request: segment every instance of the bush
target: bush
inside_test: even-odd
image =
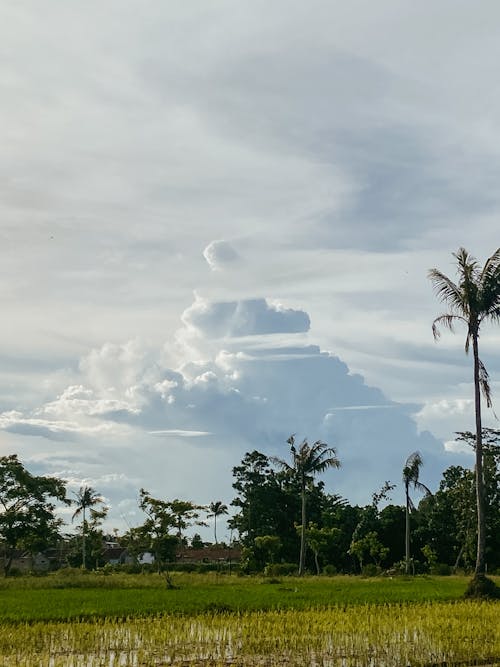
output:
[[[443,563],[436,563],[430,567],[430,572],[432,575],[447,576],[452,575],[452,568],[449,564]]]
[[[277,577],[282,576],[293,575],[297,574],[297,565],[294,563],[276,563],[267,565],[264,569],[264,575],[270,577]]]
[[[479,599],[496,599],[500,598],[500,590],[493,581],[484,575],[475,575],[473,579],[470,582],[464,595],[466,598]]]
[[[374,577],[380,575],[382,570],[381,570],[380,566],[378,566],[372,563],[370,563],[363,566],[361,574],[366,577]]]
[[[323,567],[323,574],[327,576],[332,576],[337,575],[338,571],[335,565],[331,564],[328,564]]]

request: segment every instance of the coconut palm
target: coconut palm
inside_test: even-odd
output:
[[[277,457],[273,457],[272,461],[290,474],[290,477],[299,483],[301,495],[301,523],[300,544],[299,575],[303,575],[305,560],[307,515],[306,508],[306,489],[313,481],[315,476],[331,467],[340,468],[340,462],[336,454],[336,450],[319,440],[310,445],[305,438],[298,448],[295,447],[295,439],[293,435],[286,441],[289,445],[292,459],[291,464]]]
[[[453,331],[455,322],[462,322],[466,327],[465,352],[468,353],[472,343],[475,411],[475,460],[476,496],[478,527],[476,564],[475,569],[475,580],[485,577],[485,532],[482,430],[481,407],[481,391],[484,396],[488,407],[492,406],[488,372],[479,357],[478,344],[481,325],[488,320],[498,323],[500,319],[500,248],[487,260],[482,269],[474,258],[464,248],[460,248],[457,253],[452,254],[457,261],[458,283],[453,282],[445,275],[436,269],[430,269],[429,276],[438,297],[449,306],[450,312],[441,315],[434,320],[432,327],[435,340],[439,338],[439,324]]]
[[[217,546],[218,542],[217,541],[217,517],[223,515],[228,515],[228,507],[221,501],[216,501],[209,504],[208,510],[210,510],[210,514],[208,514],[208,517],[214,517],[214,531],[215,545]]]
[[[92,487],[91,487],[85,485],[80,487],[79,491],[75,493],[76,499],[74,502],[77,506],[72,516],[72,521],[79,516],[82,515],[82,568],[86,568],[86,534],[87,530],[86,511],[87,509],[104,502],[101,496],[96,493]]]
[[[427,486],[419,481],[419,477],[420,469],[423,463],[422,457],[419,452],[413,452],[406,460],[403,470],[403,480],[405,488],[406,510],[405,537],[405,573],[410,574],[410,511],[415,508],[410,496],[410,486],[415,490],[424,492],[427,495],[431,495],[431,492]]]

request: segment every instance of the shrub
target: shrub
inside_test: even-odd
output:
[[[430,568],[430,573],[433,575],[447,576],[452,574],[452,568],[449,564],[443,563],[435,563]]]
[[[335,565],[331,564],[328,564],[323,567],[323,574],[327,576],[332,576],[336,575],[338,571]]]
[[[293,575],[297,573],[297,565],[294,563],[276,563],[267,565],[264,569],[264,575],[270,577],[277,577],[282,576]]]

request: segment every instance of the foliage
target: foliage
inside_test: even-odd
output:
[[[416,509],[410,496],[410,488],[423,492],[428,496],[432,495],[430,489],[424,484],[419,481],[420,468],[423,464],[422,458],[419,452],[413,452],[406,460],[403,470],[403,481],[405,489],[406,508],[405,509],[405,574],[410,574],[411,563],[410,546],[411,537],[410,536],[410,511]]]
[[[207,517],[214,517],[214,536],[215,544],[218,545],[217,536],[217,517],[228,514],[228,507],[221,501],[215,501],[210,503],[209,508],[208,508],[210,512]]]
[[[334,448],[319,440],[310,445],[305,438],[296,449],[294,436],[292,434],[287,441],[290,447],[291,463],[277,457],[272,460],[286,473],[288,477],[297,483],[300,489],[301,507],[300,551],[299,562],[299,576],[303,574],[305,566],[307,513],[306,508],[307,492],[313,485],[315,476],[332,467],[339,468],[340,464]]]
[[[429,275],[438,297],[448,305],[449,312],[439,316],[434,321],[432,327],[435,339],[439,338],[439,324],[453,331],[455,322],[460,322],[466,326],[465,352],[468,353],[472,343],[475,413],[476,497],[477,519],[477,545],[475,573],[482,580],[486,567],[485,553],[486,539],[486,528],[485,505],[483,482],[483,455],[481,401],[481,392],[484,396],[488,407],[492,406],[489,376],[486,367],[479,357],[479,337],[481,325],[488,320],[496,323],[500,322],[500,248],[486,261],[482,269],[475,260],[464,248],[460,248],[454,256],[457,261],[458,284],[436,269],[430,269]]]
[[[81,536],[80,540],[82,557],[81,562],[81,566],[85,569],[87,565],[86,561],[87,549],[87,540],[89,536],[93,538],[91,559],[98,564],[99,560],[98,548],[96,544],[96,538],[102,542],[102,533],[98,534],[97,529],[100,524],[107,514],[107,508],[101,511],[93,509],[96,505],[104,503],[103,498],[90,487],[85,485],[80,487],[79,491],[75,494],[76,498],[75,502],[76,508],[72,517],[72,521],[76,518],[81,515],[82,517]],[[86,520],[86,511],[88,508],[91,513],[91,527]],[[92,530],[92,535],[88,535],[90,530]]]
[[[24,549],[31,553],[36,553],[46,548],[57,540],[58,532],[61,522],[54,514],[55,506],[51,499],[55,499],[67,504],[65,485],[63,481],[50,477],[32,475],[22,464],[16,455],[0,457],[0,536],[4,553],[4,574],[8,576],[16,549]]]

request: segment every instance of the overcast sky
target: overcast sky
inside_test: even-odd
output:
[[[111,508],[108,525],[121,528],[141,522],[136,497],[141,486],[160,498],[231,502],[231,469],[251,449],[285,457],[290,433],[335,445],[344,467],[324,475],[328,490],[364,504],[386,479],[399,484],[405,458],[418,448],[424,456],[423,481],[436,488],[442,470],[451,464],[473,465],[471,453],[458,451],[454,431],[473,428],[471,360],[463,354],[464,331],[433,341],[430,322],[443,311],[425,274],[433,266],[454,277],[453,252],[463,245],[482,262],[500,246],[500,78],[499,3],[493,2],[379,0],[170,1],[88,0],[84,2],[5,0],[0,6],[0,309],[0,454],[18,453],[31,471],[68,478],[71,490],[88,483],[105,496]],[[485,328],[480,342],[496,396],[500,395],[500,329]],[[485,424],[499,426],[489,411]]]

